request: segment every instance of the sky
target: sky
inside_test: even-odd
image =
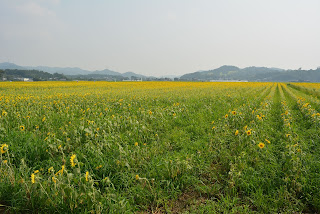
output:
[[[157,76],[168,75],[180,75],[197,71],[213,69],[225,65],[234,65],[240,67],[255,66],[274,67],[288,69],[314,69],[320,66],[320,0],[314,0],[134,0],[0,0],[0,62],[11,62],[19,65],[26,66],[77,67],[89,70],[102,70],[106,68],[123,73],[129,71],[141,74]]]

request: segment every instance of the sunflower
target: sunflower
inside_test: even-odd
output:
[[[261,149],[265,147],[265,144],[264,143],[259,143],[258,145],[260,149],[261,147]]]
[[[22,125],[19,127],[21,131],[24,131],[25,129],[26,128]]]
[[[251,130],[247,130],[246,132],[249,137],[252,133],[252,131]]]
[[[90,172],[86,171],[86,177],[85,175],[86,181],[89,181],[89,173]]]
[[[33,172],[31,175],[31,181],[33,185],[35,182],[35,174]]]
[[[227,115],[226,113],[225,118],[228,118],[228,114]]]
[[[232,111],[232,114],[235,115],[236,115],[236,111]]]
[[[73,154],[70,159],[71,167],[75,167],[76,163],[75,164],[74,159],[77,157],[75,156],[77,155]]]
[[[7,150],[8,152],[8,145],[6,144],[2,144],[0,150],[1,150],[1,154],[4,154]]]

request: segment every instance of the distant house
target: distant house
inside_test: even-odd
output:
[[[33,82],[33,79],[31,78],[23,78],[23,81],[26,82]]]

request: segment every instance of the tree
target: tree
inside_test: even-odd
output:
[[[2,79],[5,72],[5,71],[0,69],[0,81]]]

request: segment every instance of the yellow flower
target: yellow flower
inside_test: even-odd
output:
[[[136,175],[135,178],[137,180],[139,180],[139,175]]]
[[[7,162],[7,160],[3,160],[3,163],[6,164]]]
[[[43,123],[46,119],[46,117],[43,117],[42,121]]]
[[[77,157],[75,156],[77,155],[73,154],[70,159],[71,167],[75,167],[76,163],[75,164],[74,159]]]
[[[61,149],[62,147],[62,145],[60,145],[59,144],[58,149]]]
[[[217,127],[213,126],[212,129],[213,130]]]
[[[65,167],[65,165],[62,165],[62,167],[55,175],[61,174],[62,175],[64,171]]]
[[[22,125],[19,127],[21,131],[24,131],[25,129],[26,128]]]
[[[39,170],[35,170],[34,173],[35,174],[39,173]]]
[[[51,166],[48,170],[49,173],[54,171],[54,168],[52,167]]]
[[[96,167],[97,170],[103,167],[101,166],[103,165],[100,165]]]
[[[246,132],[249,137],[252,133],[251,130],[247,130]]]
[[[90,172],[86,171],[86,177],[85,175],[86,181],[88,181],[89,173]]]
[[[301,152],[301,149],[297,149],[297,152]]]
[[[269,140],[265,139],[266,142],[270,144],[271,142]]]
[[[265,147],[265,144],[264,143],[259,143],[258,145],[260,149],[261,147],[261,149]]]
[[[150,110],[149,109],[149,114],[152,115],[152,111]]]
[[[1,150],[1,154],[3,154],[8,151],[8,145],[6,144],[2,144],[0,150]]]
[[[52,180],[55,184],[56,182],[56,181],[55,177],[52,177]]]
[[[246,130],[247,130],[247,124],[246,127],[245,125],[243,129]]]
[[[236,111],[232,111],[232,114],[235,115],[236,115]]]
[[[3,111],[2,114],[2,116],[7,116],[7,112],[5,111]]]
[[[286,137],[288,137],[292,134],[286,134]]]
[[[33,172],[31,175],[31,181],[33,185],[35,182],[35,174]]]
[[[135,142],[135,146],[138,146],[138,142]]]
[[[227,115],[226,113],[225,118],[228,118],[228,114]]]
[[[236,136],[240,133],[239,132],[237,129],[235,132],[235,136]]]
[[[212,121],[211,124],[214,124],[214,121]]]

